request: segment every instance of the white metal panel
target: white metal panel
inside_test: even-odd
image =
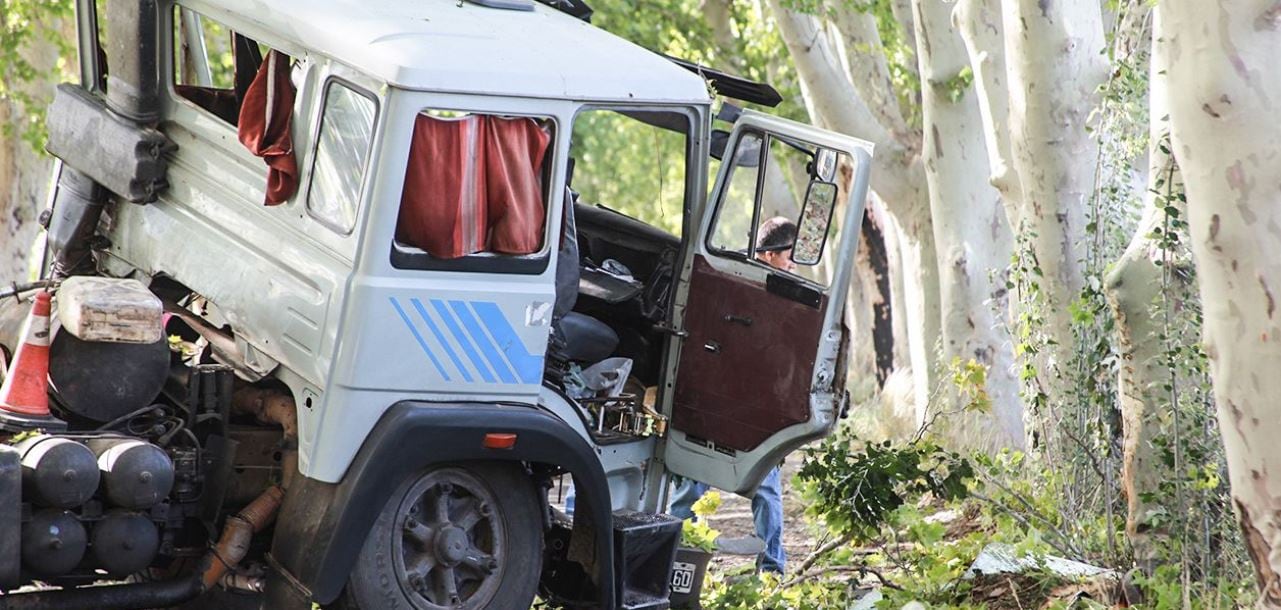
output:
[[[674,101],[708,102],[707,87],[701,78],[654,53],[558,11],[537,3],[533,12],[494,9],[454,0],[388,0],[372,3],[349,0],[277,0],[268,4],[257,0],[187,0],[182,3],[253,38],[294,55],[307,50],[338,59],[392,85],[409,89],[587,100]]]

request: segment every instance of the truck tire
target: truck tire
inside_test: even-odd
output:
[[[369,610],[400,609],[429,610],[508,610],[529,608],[536,592],[541,571],[543,523],[533,481],[517,464],[471,462],[434,467],[408,479],[393,493],[368,534],[348,582],[340,607]]]

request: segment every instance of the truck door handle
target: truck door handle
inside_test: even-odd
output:
[[[720,344],[716,341],[708,340],[704,345],[704,349],[712,353],[719,353],[721,348]]]
[[[750,327],[753,323],[753,319],[750,317],[731,315],[725,315],[723,319],[727,322],[732,323],[738,323]]]

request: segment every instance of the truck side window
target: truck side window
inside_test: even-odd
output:
[[[175,6],[173,39],[174,67],[173,79],[175,93],[232,125],[236,125],[244,96],[269,50],[255,41],[233,31],[221,23],[188,9]]]
[[[393,265],[403,268],[465,268],[448,264],[455,259],[532,257],[544,250],[549,175],[547,159],[551,158],[551,121],[539,119],[481,114],[422,112],[416,116],[393,246]],[[499,265],[492,270],[509,271],[521,266]]]
[[[369,157],[376,107],[374,100],[334,80],[327,86],[311,180],[311,187],[307,197],[307,208],[310,214],[322,223],[343,234],[351,233],[355,225],[360,192]]]

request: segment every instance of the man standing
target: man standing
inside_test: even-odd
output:
[[[786,556],[782,543],[783,517],[780,468],[776,465],[763,480],[752,500],[752,509],[756,533],[765,543],[765,549],[758,558],[757,565],[760,570],[781,573],[785,570]],[[798,232],[796,226],[789,218],[775,217],[763,222],[757,232],[755,259],[776,269],[788,272],[795,270],[795,263],[791,260],[792,248]],[[710,487],[705,484],[682,477],[677,484],[672,497],[670,514],[682,519],[693,518],[692,506]]]

